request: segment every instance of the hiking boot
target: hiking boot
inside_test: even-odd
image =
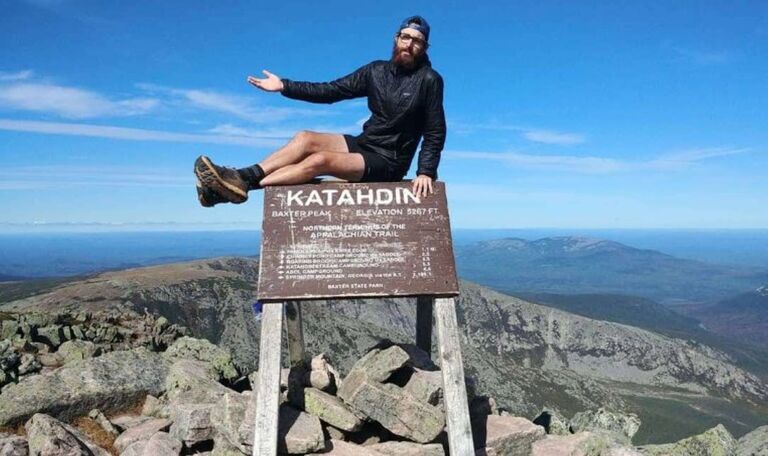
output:
[[[202,205],[210,208],[206,204],[214,205],[223,202],[229,202],[237,204],[245,202],[248,198],[248,184],[240,175],[236,169],[218,166],[212,163],[208,157],[204,156],[199,156],[195,162],[194,167],[194,171],[200,185],[198,185],[198,196]]]
[[[205,186],[197,178],[197,183],[196,187],[199,203],[204,207],[212,207],[217,204],[222,203],[226,203],[230,201],[217,193],[209,187]]]

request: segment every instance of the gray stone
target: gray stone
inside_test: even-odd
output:
[[[314,388],[305,388],[304,391],[303,403],[299,405],[308,413],[337,428],[345,431],[352,432],[359,430],[362,425],[362,421],[338,398],[327,393]]]
[[[109,456],[108,452],[91,441],[86,436],[76,429],[47,415],[35,413],[25,425],[28,441],[30,455],[35,456]]]
[[[480,428],[474,437],[476,448],[484,448],[487,455],[493,454],[515,456],[526,456],[531,454],[533,443],[545,437],[545,432],[543,428],[524,418],[509,416],[487,415],[485,425]]]
[[[121,454],[121,456],[176,456],[180,454],[182,447],[182,442],[172,437],[166,432],[157,432],[146,441],[138,441],[131,444]]]
[[[642,456],[642,453],[631,447],[613,446],[605,450],[603,450],[599,456]]]
[[[392,433],[420,443],[426,443],[431,441],[444,429],[444,413],[437,407],[416,401],[413,397],[404,392],[402,388],[392,384],[383,384],[371,381],[363,374],[358,373],[352,374],[346,378],[338,395],[359,414],[376,421]]]
[[[534,456],[598,456],[605,450],[611,446],[611,442],[603,435],[596,434],[589,432],[581,432],[579,433],[566,436],[552,435],[548,435],[544,438],[533,443],[531,455]],[[492,456],[491,452],[486,456]]]
[[[171,365],[165,384],[167,397],[171,403],[200,403],[209,404],[218,402],[220,398],[232,391],[217,381],[219,375],[213,367],[207,362],[190,360],[179,360]]]
[[[762,426],[741,437],[738,441],[736,453],[737,456],[768,456],[768,425],[766,426]]]
[[[120,415],[112,418],[110,421],[120,432],[124,432],[131,428],[138,426],[154,419],[153,417],[140,415]]]
[[[233,381],[239,377],[239,373],[234,363],[230,352],[213,344],[207,340],[188,337],[181,337],[174,342],[164,353],[164,357],[179,359],[192,359],[204,362],[209,363],[214,372],[218,374],[217,380],[222,379]]]
[[[158,418],[168,418],[170,415],[167,405],[162,401],[156,397],[151,395],[147,395],[142,408],[141,415],[153,417]]]
[[[29,452],[29,448],[27,440],[23,437],[15,435],[11,435],[0,438],[0,456],[28,456]]]
[[[15,336],[20,333],[20,327],[19,323],[15,320],[2,320],[2,326],[0,330],[0,339],[7,340],[11,340]]]
[[[248,446],[253,437],[252,426],[248,426],[250,433],[246,432],[241,434],[240,429],[244,423],[246,411],[252,398],[251,393],[245,394],[240,394],[233,391],[222,397],[213,409],[211,413],[211,419],[216,431],[216,435],[214,436],[215,446],[221,449],[226,448],[234,448],[243,453],[249,453]]]
[[[146,394],[159,394],[165,387],[164,380],[168,371],[168,365],[162,357],[142,349],[136,349],[130,351],[112,352],[99,357],[71,363],[47,375],[37,375],[29,377],[23,382],[12,385],[0,395],[0,426],[14,425],[27,419],[36,413],[49,413],[58,418],[65,420],[84,415],[93,408],[109,411],[129,407]]]
[[[214,427],[211,421],[211,413],[215,404],[172,404],[170,407],[170,418],[173,422],[169,432],[171,436],[180,440],[188,447],[204,441],[213,439],[214,433]]]
[[[279,411],[278,434],[278,452],[292,454],[302,454],[316,452],[326,448],[321,425],[319,419],[308,414],[297,410],[287,405],[281,405]],[[250,441],[249,443],[249,453],[250,451]]]
[[[163,330],[167,328],[169,324],[169,322],[165,317],[161,316],[155,321],[155,322],[153,326],[153,333],[156,335],[160,335],[163,331]]]
[[[83,331],[82,325],[74,325],[76,326],[72,326],[72,329],[73,339],[81,339],[79,340],[85,339],[85,335]]]
[[[387,456],[387,454],[376,451],[368,447],[333,439],[327,442],[325,451],[321,453],[311,453],[312,455],[333,456]]]
[[[419,401],[442,407],[443,400],[442,379],[442,373],[439,371],[427,371],[416,368],[404,388],[407,393],[408,393]]]
[[[62,366],[62,359],[60,355],[55,353],[42,353],[37,356],[38,363],[45,367],[51,367],[56,368]]]
[[[438,444],[420,444],[411,442],[397,441],[391,441],[368,446],[367,449],[379,452],[386,455],[395,456],[445,456],[445,452],[442,445]]]
[[[630,444],[632,438],[637,432],[641,424],[640,419],[634,414],[623,414],[609,411],[603,408],[599,408],[598,410],[594,411],[579,412],[570,420],[569,425],[571,432],[576,433],[584,431],[591,431],[593,432],[602,431],[606,432],[616,441],[623,444]]]
[[[39,372],[42,367],[41,363],[38,361],[34,355],[29,353],[26,353],[21,356],[20,363],[18,370],[19,375],[25,375],[34,373]]]
[[[710,456],[721,455],[725,456],[734,454],[737,447],[737,442],[721,423],[716,426],[708,430],[701,434],[684,439],[674,443],[657,445],[649,445],[638,447],[643,455],[663,456]]]
[[[170,420],[164,419],[151,419],[139,425],[129,428],[124,432],[114,441],[113,446],[121,452],[125,451],[133,443],[141,441],[147,441],[156,433],[162,431],[166,431],[172,424]]]
[[[89,412],[88,416],[100,426],[105,431],[110,434],[116,437],[120,433],[101,411],[97,409],[94,409]]]
[[[341,380],[337,371],[330,365],[330,361],[328,357],[324,352],[312,358],[310,362],[310,370],[307,374],[306,385],[324,391],[332,393],[336,391],[337,387],[337,380]]]
[[[70,362],[96,357],[101,353],[101,349],[92,342],[79,340],[70,340],[63,343],[57,351],[62,363],[66,364]]]
[[[37,328],[37,336],[40,340],[54,348],[58,347],[63,341],[63,334],[61,325],[52,325],[48,326],[42,327]]]

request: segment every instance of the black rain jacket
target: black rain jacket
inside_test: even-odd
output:
[[[363,132],[358,138],[358,143],[363,150],[380,154],[391,160],[399,173],[405,175],[409,168],[422,135],[423,140],[418,162],[417,175],[426,175],[436,179],[438,166],[446,135],[446,126],[443,105],[443,79],[431,66],[427,58],[420,67],[410,71],[404,69],[389,61],[374,61],[339,79],[326,83],[300,82],[282,78],[284,86],[282,94],[289,98],[316,103],[331,103],[352,98],[367,97],[367,103],[372,115],[363,126]]]

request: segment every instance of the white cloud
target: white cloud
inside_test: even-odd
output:
[[[128,116],[146,113],[158,106],[159,101],[151,98],[132,98],[120,100],[112,100],[98,93],[82,89],[46,83],[18,82],[0,86],[0,107],[15,110],[51,113],[64,117],[78,119],[105,116]]]
[[[222,93],[217,91],[200,89],[187,89],[167,87],[153,84],[142,83],[135,85],[139,88],[155,95],[170,97],[169,103],[180,103],[196,109],[200,109],[228,114],[246,120],[257,123],[276,122],[299,116],[322,116],[330,114],[328,110],[285,107],[278,107],[258,105],[253,97],[248,97]]]
[[[514,152],[462,151],[454,150],[449,150],[444,153],[446,157],[451,158],[482,160],[499,162],[514,166],[536,169],[564,171],[579,173],[600,174],[615,173],[627,171],[647,170],[666,171],[682,169],[687,167],[696,162],[708,159],[740,154],[752,151],[750,148],[715,147],[711,148],[694,149],[663,155],[653,159],[644,161],[630,161],[604,157],[590,156],[558,155],[539,155]]]
[[[523,131],[523,136],[530,141],[547,144],[564,145],[572,145],[584,143],[585,139],[584,135],[572,133],[565,133],[548,130],[532,130]]]
[[[7,190],[19,190],[31,188],[54,188],[72,186],[92,185],[105,186],[156,186],[189,187],[194,184],[194,177],[190,174],[179,175],[170,171],[162,173],[152,169],[101,166],[97,167],[67,166],[26,166],[7,168],[0,170],[0,189]]]
[[[106,138],[124,140],[220,144],[269,147],[277,147],[284,141],[269,137],[255,137],[235,136],[223,134],[195,134],[110,126],[88,124],[30,121],[7,119],[0,119],[0,130],[27,132],[35,133]]]
[[[23,70],[16,72],[8,72],[0,71],[0,81],[15,81],[26,80],[32,77],[35,73],[31,70]]]

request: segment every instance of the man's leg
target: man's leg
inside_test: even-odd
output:
[[[320,151],[312,153],[299,163],[282,167],[265,178],[261,182],[262,186],[277,185],[288,185],[305,183],[318,176],[329,175],[351,181],[359,181],[363,176],[365,168],[365,163],[362,155],[358,153]]]
[[[319,133],[310,131],[300,131],[284,146],[270,155],[258,164],[267,176],[282,167],[299,163],[312,153],[323,151],[336,152],[348,152],[348,147],[342,134]]]

